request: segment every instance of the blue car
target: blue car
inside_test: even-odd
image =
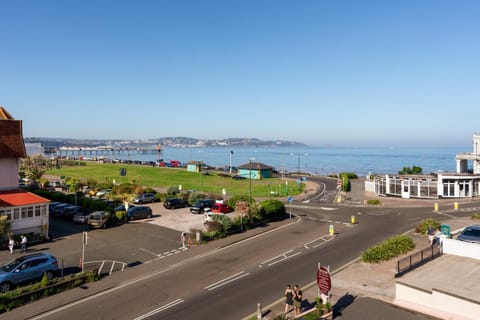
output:
[[[4,293],[10,291],[13,287],[24,283],[28,283],[33,281],[40,280],[45,275],[49,281],[57,274],[58,268],[58,263],[56,258],[49,253],[45,252],[46,253],[38,253],[26,255],[16,258],[0,268],[0,292]]]

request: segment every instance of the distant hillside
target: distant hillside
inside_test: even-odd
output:
[[[128,146],[134,147],[134,146],[157,145],[172,147],[229,147],[248,146],[277,147],[308,146],[300,142],[281,140],[262,140],[254,138],[233,138],[209,140],[200,139],[185,137],[167,137],[152,139],[135,140],[95,139],[81,139],[59,138],[28,137],[24,139],[25,143],[40,143],[43,147],[52,148],[57,148],[63,146],[91,147],[108,145],[125,147]]]

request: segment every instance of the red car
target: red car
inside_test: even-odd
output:
[[[211,207],[212,212],[221,213],[228,213],[233,211],[233,208],[225,204],[216,203]]]

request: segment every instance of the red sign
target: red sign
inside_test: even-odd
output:
[[[327,268],[324,266],[322,266],[318,269],[317,274],[317,283],[321,293],[327,295],[331,288],[331,280],[330,275]]]

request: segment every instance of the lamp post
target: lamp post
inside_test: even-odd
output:
[[[301,156],[308,156],[308,153],[300,154],[301,153],[293,154],[295,153],[290,153],[290,155],[297,155],[298,159],[297,166],[297,174],[300,175],[300,160]]]
[[[250,158],[249,161],[249,212],[250,210],[252,199],[252,180],[251,165],[253,160],[255,160],[255,158]]]

